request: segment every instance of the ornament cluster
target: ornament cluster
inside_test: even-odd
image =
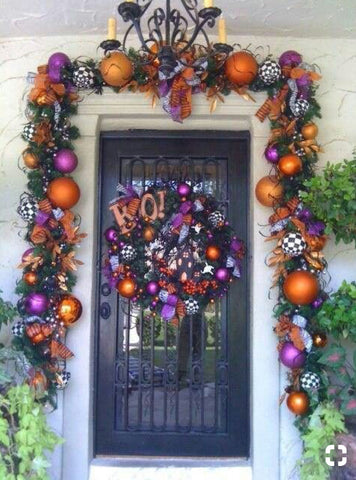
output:
[[[73,354],[65,345],[66,332],[81,316],[81,303],[71,292],[76,280],[74,273],[80,263],[75,257],[77,245],[85,235],[79,233],[77,216],[70,211],[80,199],[80,188],[70,176],[78,162],[72,143],[80,134],[70,121],[80,95],[86,92],[102,93],[104,86],[117,91],[143,92],[154,107],[159,101],[164,110],[174,121],[181,122],[193,113],[192,99],[195,94],[205,93],[212,113],[224,96],[233,92],[248,100],[252,99],[251,92],[266,91],[267,99],[255,115],[262,122],[268,117],[271,123],[271,136],[264,153],[271,173],[259,181],[256,187],[256,198],[262,205],[273,209],[269,217],[269,240],[277,243],[267,261],[275,270],[272,283],[279,289],[279,298],[274,310],[277,320],[275,331],[279,341],[278,348],[280,361],[289,369],[286,391],[288,408],[305,421],[325,394],[326,388],[317,359],[328,340],[313,318],[325,299],[323,274],[326,264],[322,251],[325,244],[324,225],[299,199],[304,180],[312,177],[320,148],[317,142],[318,129],[313,120],[320,115],[315,96],[316,82],[320,77],[314,66],[306,63],[298,52],[287,50],[277,60],[269,56],[260,60],[248,50],[211,54],[209,60],[199,45],[186,52],[184,64],[178,62],[170,75],[159,74],[158,45],[153,45],[149,52],[107,51],[101,60],[73,61],[60,51],[51,56],[47,65],[38,67],[38,73],[28,75],[31,86],[26,112],[28,119],[22,133],[28,145],[22,155],[28,178],[28,192],[21,197],[18,211],[27,226],[26,240],[31,244],[22,257],[23,276],[18,285],[20,320],[13,327],[14,342],[24,351],[30,363],[29,380],[39,397],[67,386],[70,376],[65,363]],[[239,276],[243,248],[214,199],[200,194],[191,183],[182,183],[150,188],[144,193],[122,188],[118,202],[111,206],[117,223],[104,232],[109,247],[104,272],[121,295],[173,323],[185,315],[196,315],[208,304],[225,295],[233,278]]]
[[[74,103],[79,99],[71,85],[64,81],[61,70],[71,64],[68,57],[60,52],[49,57],[48,64],[39,67],[37,73],[29,75],[31,85],[26,113],[28,121],[23,130],[23,139],[29,143],[22,154],[25,170],[28,176],[28,191],[21,196],[18,213],[27,227],[26,239],[30,245],[23,255],[20,267],[23,271],[22,279],[18,283],[16,291],[20,296],[17,306],[21,320],[13,324],[12,331],[16,346],[23,349],[30,366],[28,370],[29,382],[34,388],[37,399],[54,401],[54,395],[56,390],[65,388],[70,377],[65,363],[74,355],[65,343],[67,330],[80,318],[82,311],[81,303],[71,292],[75,282],[74,273],[81,262],[75,258],[77,246],[86,235],[79,232],[78,219],[71,209],[80,199],[80,188],[70,175],[77,168],[78,158],[74,152],[72,142],[79,134],[77,128],[70,125],[70,117],[75,111]],[[90,77],[82,71],[78,81],[91,87]]]
[[[278,61],[266,60],[259,68],[259,79],[264,85],[275,85],[269,93],[269,97],[256,114],[261,122],[268,117],[271,122],[271,136],[265,151],[265,157],[272,172],[257,183],[255,192],[258,201],[265,207],[273,208],[274,212],[269,217],[269,240],[276,242],[276,246],[267,259],[267,263],[274,268],[273,285],[279,288],[279,300],[274,310],[277,318],[275,330],[279,340],[278,348],[280,362],[289,369],[288,378],[289,384],[286,388],[287,406],[295,414],[307,418],[318,403],[319,391],[325,389],[322,383],[321,368],[317,361],[319,352],[326,344],[326,337],[319,329],[314,317],[328,295],[323,290],[323,273],[327,265],[322,252],[326,239],[324,232],[325,226],[301,201],[299,196],[304,180],[313,176],[318,153],[321,149],[316,140],[318,129],[313,120],[313,116],[319,116],[319,108],[314,98],[315,90],[314,82],[320,78],[314,67],[304,62],[300,54],[294,51],[287,51],[282,54]]]
[[[236,236],[215,198],[204,194],[193,184],[184,182],[178,184],[173,183],[149,187],[145,192],[140,192],[131,187],[119,186],[120,197],[109,205],[117,223],[105,230],[105,238],[108,244],[108,253],[105,263],[104,271],[111,285],[115,286],[119,294],[145,309],[151,310],[154,316],[158,315],[166,321],[176,322],[186,315],[195,315],[202,312],[204,308],[226,294],[233,279],[240,277],[241,263],[244,251],[243,244]]]

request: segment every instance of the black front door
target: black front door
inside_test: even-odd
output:
[[[246,259],[243,266],[243,278],[232,285],[228,297],[210,306],[200,315],[183,318],[179,325],[173,325],[136,308],[109,287],[99,270],[97,276],[95,447],[96,455],[215,456],[249,457],[249,422],[248,299],[248,267]],[[115,195],[118,182],[144,187],[158,179],[169,180],[193,180],[202,183],[205,193],[212,194],[218,199],[237,234],[247,243],[249,132],[194,131],[190,132],[132,131],[101,134],[100,157],[98,266],[104,254],[103,231],[114,222],[108,207]]]

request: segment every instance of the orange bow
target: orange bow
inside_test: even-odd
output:
[[[323,77],[317,73],[311,70],[307,70],[297,67],[294,68],[290,70],[290,78],[294,79],[298,79],[305,75],[307,75],[310,81],[317,81],[321,79]]]
[[[44,67],[42,66],[38,68],[39,73],[35,77],[34,87],[30,92],[29,96],[29,100],[38,104],[39,105],[53,105],[55,102],[63,97],[65,93],[65,86],[61,83],[55,84],[51,82],[47,73],[48,72],[44,72]]]
[[[288,148],[292,153],[296,153],[297,148],[296,147],[296,146],[303,149],[306,154],[309,155],[314,152],[319,153],[317,152],[321,153],[323,152],[322,148],[318,145],[316,144],[315,139],[307,139],[309,140],[305,140],[291,143]]]

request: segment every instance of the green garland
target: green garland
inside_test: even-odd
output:
[[[199,72],[179,66],[169,78],[159,79],[159,65],[155,56],[130,50],[127,55],[114,56],[112,51],[103,60],[71,61],[65,54],[57,53],[51,56],[46,67],[39,67],[30,96],[27,111],[29,122],[24,128],[23,137],[29,143],[24,156],[28,177],[28,190],[31,197],[22,201],[26,208],[19,208],[28,224],[27,239],[33,249],[23,257],[24,274],[36,272],[36,284],[30,284],[25,280],[20,280],[16,292],[24,297],[19,302],[19,312],[23,319],[14,329],[16,347],[24,351],[30,363],[40,369],[49,381],[48,395],[54,395],[55,387],[62,388],[69,379],[63,361],[71,356],[64,347],[65,333],[71,322],[65,325],[61,318],[60,306],[75,285],[74,271],[79,263],[75,258],[75,247],[83,237],[78,231],[76,217],[64,208],[58,208],[48,190],[54,180],[71,177],[55,168],[56,153],[64,149],[74,150],[72,141],[79,137],[78,129],[70,124],[70,117],[76,113],[76,102],[81,91],[92,91],[101,94],[106,86],[119,93],[123,91],[140,92],[151,98],[152,104],[162,101],[163,107],[173,120],[182,121],[192,113],[192,95],[200,92],[206,94],[212,112],[224,96],[235,93],[249,100],[255,91],[266,91],[267,100],[256,114],[260,121],[270,118],[271,136],[265,153],[270,169],[275,173],[281,193],[273,200],[273,190],[263,201],[259,191],[257,197],[266,205],[273,206],[274,212],[269,218],[271,240],[278,242],[268,261],[276,270],[274,281],[279,290],[279,300],[274,309],[281,361],[292,367],[289,372],[288,405],[298,416],[298,425],[302,432],[309,428],[309,421],[318,404],[328,396],[318,362],[325,339],[315,318],[327,295],[323,287],[324,282],[321,273],[326,267],[321,251],[325,243],[324,225],[313,212],[302,204],[301,191],[309,188],[320,149],[316,141],[317,128],[312,121],[320,116],[320,108],[315,98],[318,75],[313,67],[305,63],[297,52],[289,51],[281,55],[278,62],[269,56],[258,63],[252,54],[246,51],[232,53],[229,57],[211,54]],[[307,272],[308,279],[318,286],[319,293],[316,298],[298,305],[286,290],[286,280],[292,272]],[[47,307],[37,320],[29,319],[29,303],[27,297],[33,293],[44,294],[48,301]],[[104,67],[108,62],[123,62],[131,72],[131,78],[109,77]],[[306,360],[297,366],[283,357],[283,349],[287,346]],[[36,343],[29,336],[33,322],[37,324],[44,339]],[[304,409],[296,411],[291,401],[292,395],[298,394],[304,402]],[[198,46],[187,52],[189,61],[202,60]],[[48,215],[48,219],[39,226],[32,210]],[[292,170],[285,170],[282,164],[287,155],[292,155]],[[79,301],[71,296],[72,308],[77,311],[75,322],[80,314]],[[309,389],[305,374],[312,375],[314,388]],[[52,61],[61,57],[62,68]],[[272,181],[269,175],[264,180],[265,184]],[[246,54],[249,67],[245,69]],[[251,68],[256,74],[251,78]]]

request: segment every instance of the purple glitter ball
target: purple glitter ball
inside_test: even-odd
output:
[[[281,55],[279,59],[279,63],[281,67],[287,66],[291,66],[294,67],[298,65],[302,62],[302,58],[300,54],[297,52],[292,50],[288,50]]]
[[[265,150],[264,154],[267,161],[274,164],[278,163],[280,157],[279,156],[278,149],[273,145],[269,145]]]
[[[310,221],[312,217],[313,216],[311,211],[309,209],[305,208],[306,209],[302,209],[299,213],[298,216],[301,220],[306,221]]]
[[[31,315],[40,315],[44,313],[47,309],[48,307],[48,300],[45,294],[33,292],[28,295],[25,300],[25,308],[27,313]]]
[[[312,307],[312,308],[316,309],[320,307],[324,302],[324,300],[320,297],[319,297],[313,301],[311,305]]]
[[[178,194],[182,197],[188,196],[189,195],[191,191],[191,187],[187,184],[186,183],[182,183],[178,185],[177,190]]]
[[[110,227],[111,228],[106,229],[105,234],[104,232],[105,237],[108,242],[112,243],[116,242],[118,238],[118,234],[116,230],[115,229]]]
[[[154,281],[149,281],[146,287],[146,290],[148,294],[153,296],[158,294],[160,288],[158,283]]]
[[[30,248],[28,249],[23,253],[22,258],[22,262],[25,262],[26,258],[27,257],[31,255],[33,253],[34,249],[35,248]]]
[[[60,83],[61,81],[61,70],[64,66],[72,64],[69,58],[66,54],[65,54],[61,52],[57,52],[53,54],[49,57],[48,64],[48,73],[50,80],[54,83]]]
[[[230,276],[230,274],[227,268],[221,267],[222,268],[218,268],[215,273],[215,277],[218,281],[223,282],[225,282],[229,280]]]
[[[55,154],[54,159],[54,165],[55,169],[62,173],[70,173],[76,169],[78,163],[78,159],[76,155],[72,150],[68,149],[61,149]]]
[[[306,358],[306,353],[296,348],[292,342],[287,342],[283,344],[283,345],[280,351],[279,356],[280,361],[288,368],[299,368],[303,366],[305,362]]]

